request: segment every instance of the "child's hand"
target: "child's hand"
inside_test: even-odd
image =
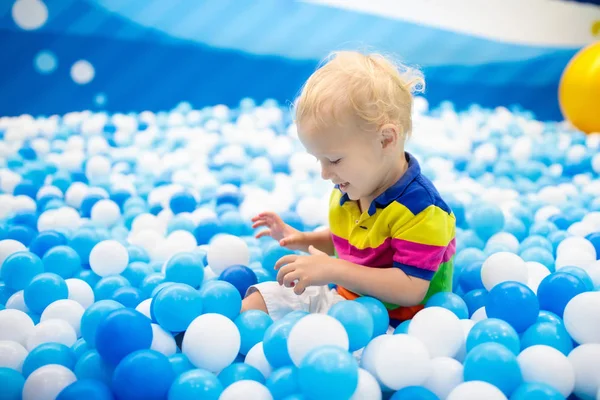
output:
[[[308,286],[321,286],[331,283],[331,276],[337,260],[330,257],[325,253],[317,249],[311,245],[308,249],[310,255],[306,256],[294,255],[287,255],[278,260],[274,267],[278,271],[277,278],[278,283],[287,287],[294,287],[294,291],[297,295],[301,295]]]
[[[287,224],[274,212],[263,212],[252,219],[253,224],[251,228],[256,228],[266,226],[268,229],[262,231],[256,234],[256,239],[264,236],[270,236],[279,242],[280,246],[293,250],[306,250],[306,236],[304,232],[301,232]]]

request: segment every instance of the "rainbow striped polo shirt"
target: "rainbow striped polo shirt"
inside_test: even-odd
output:
[[[351,200],[336,186],[330,197],[329,222],[335,249],[338,257],[353,263],[374,268],[399,268],[408,275],[431,281],[430,287],[423,301],[413,307],[403,307],[385,303],[391,319],[403,321],[410,318],[423,307],[426,301],[436,292],[452,290],[453,259],[455,252],[455,217],[448,205],[444,202],[430,180],[422,175],[417,159],[405,152],[408,163],[407,171],[397,182],[374,200],[367,211],[361,213],[357,203]],[[354,299],[361,296],[338,285],[338,293],[347,299]]]

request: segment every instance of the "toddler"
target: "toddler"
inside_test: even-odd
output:
[[[453,258],[455,251],[455,217],[430,181],[421,172],[417,158],[405,151],[405,142],[412,129],[411,116],[413,91],[423,87],[422,77],[406,68],[402,70],[384,57],[376,54],[365,55],[357,52],[344,51],[333,53],[305,84],[295,106],[295,116],[299,139],[308,152],[320,162],[322,178],[333,183],[329,204],[329,229],[312,232],[301,232],[284,223],[276,213],[264,212],[253,218],[253,228],[266,227],[256,237],[271,236],[286,248],[304,251],[309,255],[287,255],[276,262],[277,282],[265,282],[250,287],[243,302],[242,311],[253,309],[263,310],[276,320],[295,310],[324,313],[337,302],[367,296],[377,298],[387,307],[392,327],[410,318],[421,309],[431,295],[452,289]]]

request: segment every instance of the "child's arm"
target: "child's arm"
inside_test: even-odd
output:
[[[331,277],[332,283],[339,285],[353,292],[368,296],[374,297],[384,302],[402,306],[414,306],[422,302],[429,288],[430,281],[408,275],[398,268],[370,268],[359,265],[343,260],[339,260],[331,267]]]
[[[302,232],[285,223],[275,212],[265,212],[258,215],[252,219],[253,224],[252,228],[266,227],[267,229],[261,231],[256,234],[257,239],[264,236],[269,236],[278,241],[281,246],[294,250],[298,250],[307,252],[310,244],[329,255],[334,255],[334,248],[330,230],[328,228],[321,231],[309,232]]]

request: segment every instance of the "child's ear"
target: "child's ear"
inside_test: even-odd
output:
[[[395,146],[399,142],[403,139],[403,135],[398,126],[393,124],[386,124],[381,127],[380,132],[380,139],[382,148],[387,148]]]

